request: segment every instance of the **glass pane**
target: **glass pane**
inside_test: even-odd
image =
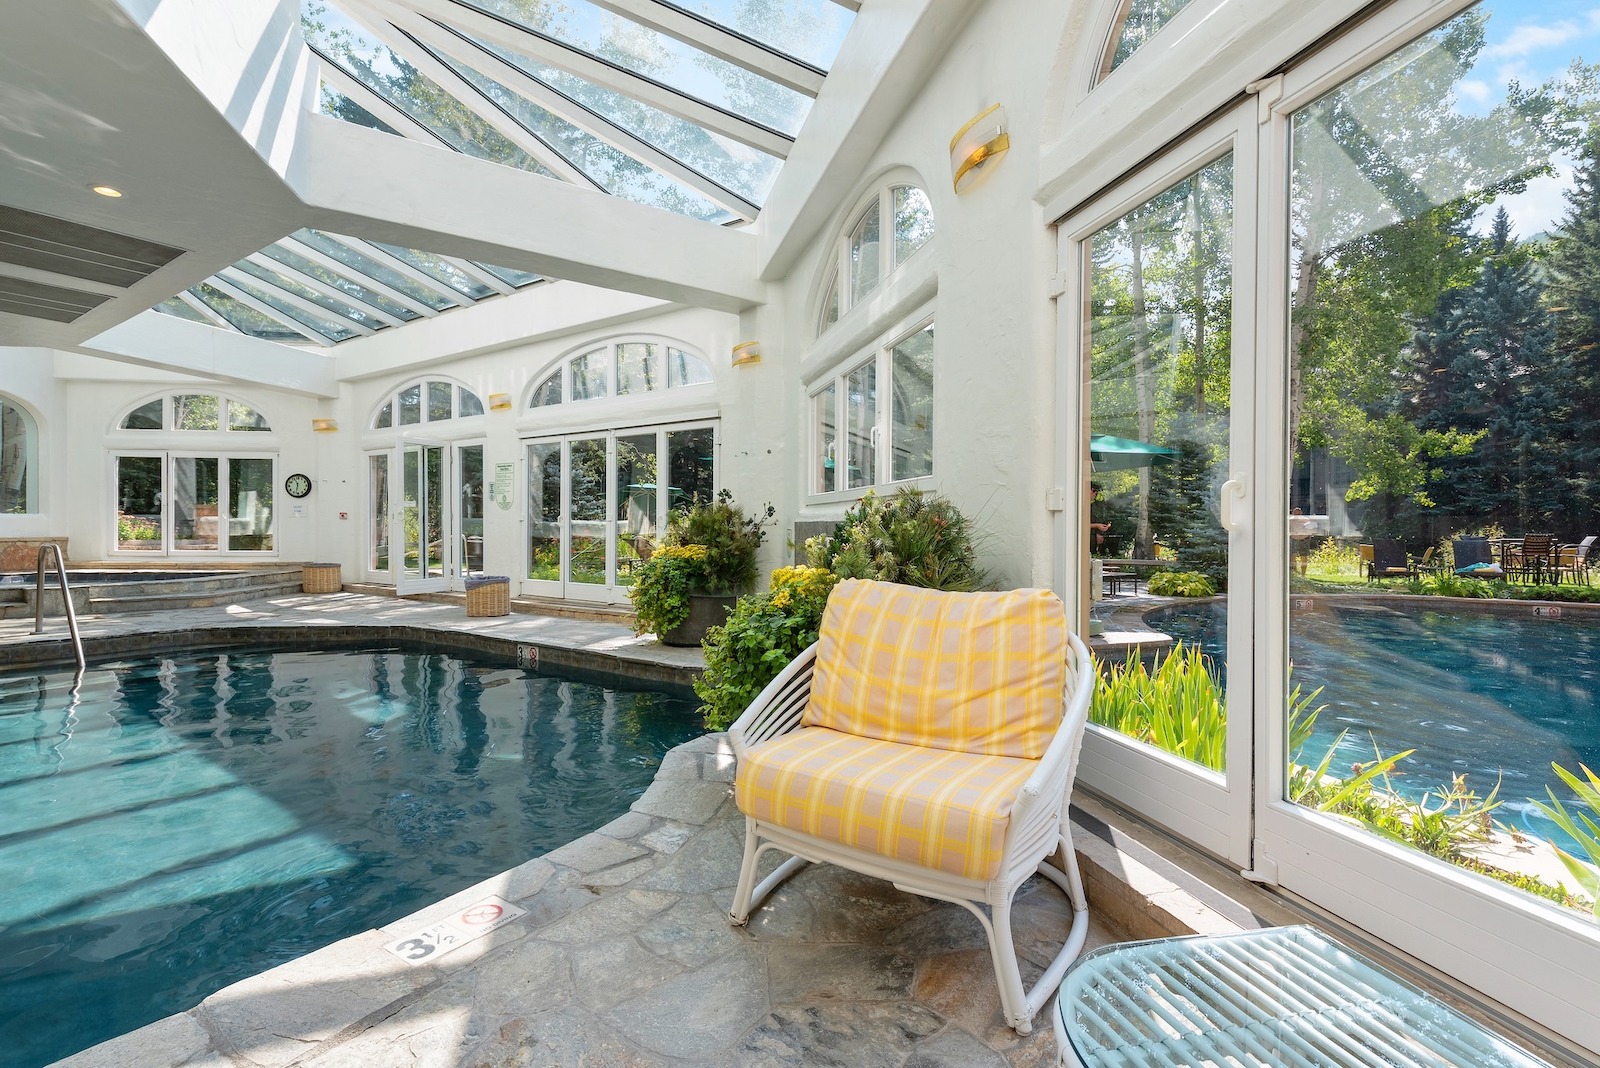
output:
[[[518,288],[543,280],[542,276],[529,272],[476,261],[473,261],[475,265],[507,283]]]
[[[424,488],[421,450],[415,446],[404,449],[402,461],[402,495],[403,572],[406,577],[416,578],[421,576],[423,536],[422,510],[424,499]]]
[[[668,468],[669,478],[668,507],[670,511],[687,511],[695,500],[709,502],[715,499],[714,468],[715,431],[712,426],[667,432]]]
[[[1600,529],[1592,460],[1600,417],[1594,358],[1600,193],[1595,142],[1537,110],[1548,97],[1577,116],[1595,114],[1596,84],[1579,62],[1600,44],[1596,26],[1572,21],[1531,50],[1527,7],[1480,3],[1291,115],[1291,227],[1288,347],[1290,678],[1288,799],[1365,822],[1381,834],[1571,905],[1572,878],[1550,846],[1593,864],[1600,858],[1562,827],[1549,790],[1568,812],[1598,818],[1553,769],[1600,768],[1600,707],[1592,681],[1594,625],[1557,619],[1557,601],[1590,597],[1587,549]],[[1496,613],[1480,599],[1513,597],[1549,605]],[[1388,769],[1337,797],[1353,765]],[[1414,593],[1404,605],[1373,594]]]
[[[696,218],[720,223],[735,217],[698,192],[550,112],[510,89],[449,57],[438,57],[603,189],[615,195]],[[717,181],[719,174],[744,187],[744,195],[764,194],[776,172],[776,166],[739,166],[740,161],[764,163],[772,158],[731,142],[722,142],[707,131],[518,53],[475,38],[468,38],[482,48],[558,92],[578,102]]]
[[[933,215],[930,203],[925,192],[918,187],[902,186],[893,189],[894,233],[894,266],[898,266],[924,245],[934,232]]]
[[[529,407],[538,407],[562,404],[562,372],[559,368],[536,387],[530,400]]]
[[[618,366],[618,395],[647,392],[662,387],[657,346],[647,343],[627,343],[616,346]]]
[[[390,568],[390,536],[389,453],[368,456],[369,478],[369,491],[370,543],[369,568],[376,572],[387,572]]]
[[[379,429],[392,427],[394,401],[391,401],[384,404],[379,410],[374,422],[374,427]]]
[[[252,284],[234,275],[226,280],[231,285],[271,308],[276,315],[295,321],[336,342],[359,336],[359,332],[343,320],[337,319],[330,315],[317,315],[286,301],[278,294],[261,285]]]
[[[231,431],[263,432],[272,430],[262,414],[243,402],[235,400],[227,400],[228,428]]]
[[[399,425],[413,425],[422,422],[422,387],[420,383],[401,390],[398,395],[399,409]]]
[[[119,456],[117,462],[117,548],[123,551],[162,552],[163,504],[163,458],[158,456]]]
[[[462,0],[472,5],[526,26],[622,68],[792,136],[797,133],[812,103],[808,97],[627,19],[604,11],[585,0],[567,0],[561,5],[531,5],[521,0]]]
[[[840,312],[838,277],[836,273],[829,279],[823,302],[823,310],[819,330],[819,334],[837,322]]]
[[[933,408],[934,331],[931,325],[897,344],[891,353],[891,429],[892,479],[899,480],[932,475],[933,437],[932,413]]]
[[[451,384],[446,382],[431,381],[426,384],[428,401],[427,410],[427,421],[440,421],[452,419],[453,388]]]
[[[561,577],[561,488],[562,480],[560,442],[534,443],[528,446],[529,579],[559,581]]]
[[[458,388],[458,415],[463,418],[485,414],[482,401],[476,394],[464,388]]]
[[[275,243],[264,250],[264,254],[292,269],[340,290],[354,299],[400,319],[409,321],[420,317],[419,313],[407,306],[370,288],[370,279],[352,279],[281,245]]]
[[[1119,31],[1106,73],[1117,68],[1147,42],[1193,0],[1131,0],[1127,14]]]
[[[274,462],[269,458],[233,458],[228,460],[228,550],[233,551],[269,551],[273,549],[273,526]]]
[[[444,525],[443,521],[445,464],[444,449],[440,447],[426,447],[422,450],[424,463],[424,487],[425,499],[421,514],[423,522],[422,534],[426,548],[426,563],[425,578],[436,578],[444,575]]]
[[[572,396],[573,401],[609,396],[609,350],[599,349],[573,358],[571,362]]]
[[[181,318],[215,327],[215,323],[185,301],[178,297],[172,297],[156,305],[154,310]]]
[[[458,302],[428,286],[421,284],[392,267],[349,247],[331,235],[309,229],[295,231],[294,237],[306,245],[351,268],[356,274],[366,276],[430,308],[441,310],[456,306]]]
[[[458,448],[459,521],[460,557],[463,576],[483,573],[485,483],[484,448],[481,444]]]
[[[474,279],[443,258],[426,252],[375,241],[374,245],[416,268],[423,273],[444,283],[471,300],[478,300],[496,294],[496,290]]]
[[[320,113],[352,123],[391,134],[398,133],[347,96],[323,82],[319,87],[319,109]]]
[[[735,0],[687,0],[676,5],[824,71],[831,67],[855,16],[846,8],[826,0],[818,0],[780,5],[757,5]]]
[[[267,315],[206,283],[200,283],[188,291],[241,332],[257,338],[294,344],[305,344],[308,340],[303,334],[273,317]]]
[[[838,440],[835,403],[837,392],[836,384],[832,383],[812,398],[813,414],[818,452],[815,465],[816,477],[814,492],[821,493],[831,492],[839,488],[837,469]]]
[[[657,433],[653,432],[618,437],[616,443],[615,497],[618,523],[616,585],[629,586],[634,582],[634,570],[641,561],[648,559],[658,536]]]
[[[219,499],[219,459],[215,457],[190,457],[174,456],[172,460],[173,546],[174,551],[219,549],[218,513]]]
[[[294,279],[289,274],[273,270],[249,260],[243,260],[233,264],[236,268],[319,306],[333,315],[354,321],[373,329],[381,329],[389,325],[368,311],[349,302],[333,298]],[[328,320],[335,323],[339,320]]]
[[[202,394],[200,395],[176,395],[171,398],[173,407],[173,427],[178,430],[213,431],[220,429],[219,409],[220,401],[216,395]]]
[[[144,430],[162,430],[163,402],[160,398],[137,407],[125,417],[121,425],[123,429]]]
[[[606,582],[607,528],[607,444],[604,438],[574,440],[569,448],[571,458],[569,580],[574,583],[602,585]]]
[[[31,416],[19,406],[0,400],[0,514],[19,514],[37,511],[38,449],[37,429]]]
[[[877,397],[876,392],[877,364],[874,360],[853,371],[846,380],[846,409],[845,413],[847,441],[846,472],[844,488],[855,488],[873,485],[876,480],[876,452],[873,432],[876,426]]]
[[[874,202],[866,210],[852,229],[848,245],[850,306],[854,307],[864,296],[877,286],[881,272],[881,264],[879,247],[881,222],[878,203]]]
[[[1097,233],[1089,241],[1091,497],[1086,544],[1099,563],[1091,569],[1103,588],[1090,589],[1091,618],[1102,619],[1126,590],[1132,562],[1161,560],[1185,575],[1187,596],[1222,595],[1202,603],[1203,612],[1226,613],[1229,541],[1219,518],[1220,489],[1228,477],[1232,293],[1232,156],[1227,155],[1159,193]],[[1209,633],[1185,636],[1151,677],[1139,656],[1109,665],[1091,711],[1093,721],[1160,747],[1217,773],[1226,769],[1226,655]],[[1149,614],[1154,627],[1168,632],[1167,614]],[[1177,716],[1152,715],[1162,709],[1179,709]],[[1140,698],[1154,686],[1155,700]]]
[[[668,348],[669,387],[712,383],[712,377],[709,366],[706,362],[697,356],[674,348]]]

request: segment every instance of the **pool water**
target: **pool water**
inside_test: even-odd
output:
[[[0,674],[0,1016],[14,1023],[0,1047],[0,1067],[32,1068],[195,1004],[220,987],[348,936],[381,925],[580,836],[621,814],[647,788],[665,751],[701,732],[692,696],[598,684],[432,653],[386,650],[197,653],[96,665],[73,696],[71,671]]]
[[[1484,797],[1500,782],[1497,822],[1572,850],[1578,845],[1527,801],[1546,798],[1546,786],[1566,800],[1571,793],[1550,768],[1553,761],[1576,773],[1581,763],[1600,770],[1600,622],[1472,611],[1470,604],[1451,612],[1354,601],[1293,614],[1291,652],[1294,680],[1305,694],[1323,688],[1313,705],[1325,705],[1300,762],[1316,763],[1342,731],[1346,733],[1332,767],[1341,775],[1355,762],[1371,762],[1375,749],[1387,755],[1415,747],[1391,781],[1395,789],[1414,799],[1464,773],[1468,787]],[[1145,616],[1150,626],[1201,647],[1219,666],[1225,658],[1226,606],[1216,602],[1164,610]]]

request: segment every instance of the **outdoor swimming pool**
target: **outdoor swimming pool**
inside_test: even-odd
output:
[[[701,732],[693,696],[596,684],[431,653],[387,650],[195,653],[95,665],[74,700],[70,670],[0,674],[0,1005],[10,1022],[0,1055],[4,1068],[32,1068],[195,1004],[216,989],[349,935],[383,924],[582,835],[620,814],[647,788],[665,751]]]
[[[1293,614],[1293,676],[1306,692],[1323,687],[1316,703],[1325,705],[1306,751],[1318,760],[1342,730],[1347,732],[1334,767],[1372,761],[1374,743],[1385,755],[1416,747],[1392,785],[1413,798],[1462,774],[1481,797],[1501,781],[1498,822],[1571,848],[1576,844],[1527,802],[1529,797],[1544,799],[1547,785],[1569,795],[1551,769],[1552,760],[1575,772],[1580,763],[1600,769],[1600,620],[1554,619],[1486,611],[1468,601],[1449,600],[1447,610],[1351,599],[1346,605],[1327,598],[1318,609]],[[1225,657],[1225,605],[1218,602],[1159,610],[1146,615],[1149,625],[1191,644],[1196,642],[1219,664]]]

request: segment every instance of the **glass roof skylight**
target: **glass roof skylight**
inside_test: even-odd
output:
[[[156,306],[157,311],[273,341],[330,345],[500,295],[542,280],[532,273],[304,228],[221,271],[193,288]]]
[[[307,42],[323,62],[322,112],[343,120],[436,144],[706,221],[725,223],[754,220],[854,19],[844,0],[786,0],[770,5],[741,0],[560,0],[302,0],[302,22]]]

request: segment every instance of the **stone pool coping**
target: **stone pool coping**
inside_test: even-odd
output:
[[[538,664],[558,669],[604,672],[659,685],[687,688],[704,667],[700,648],[667,647],[620,624],[543,616],[467,617],[461,606],[361,593],[346,592],[321,595],[298,594],[157,613],[78,616],[86,657],[96,659],[187,649],[239,647],[267,643],[306,643],[353,646],[379,641],[418,644],[450,652],[517,659],[520,650],[531,650]],[[73,657],[64,618],[46,618],[46,634],[32,634],[32,619],[0,620],[0,670],[70,664]]]

